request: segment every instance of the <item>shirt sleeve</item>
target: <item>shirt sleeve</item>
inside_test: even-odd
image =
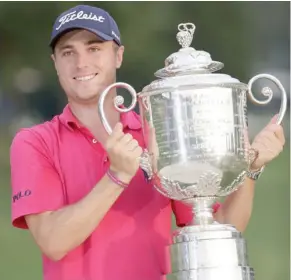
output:
[[[176,219],[176,224],[178,227],[182,227],[187,225],[193,218],[193,213],[191,207],[188,206],[179,201],[173,200],[172,203],[172,209]],[[218,210],[220,206],[220,202],[219,204],[218,202],[213,205],[213,211],[215,214]]]
[[[12,142],[10,150],[11,181],[12,195],[11,199],[12,221],[14,227],[27,229],[27,225],[24,217],[29,214],[34,214],[56,210],[64,205],[64,195],[61,180],[48,155],[48,150],[43,139],[37,134],[30,130],[23,130],[18,132]]]

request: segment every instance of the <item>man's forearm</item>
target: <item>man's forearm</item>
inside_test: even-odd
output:
[[[113,204],[122,192],[123,188],[114,183],[106,176],[104,176],[88,195],[76,203],[65,207],[59,210],[53,212],[41,214],[43,216],[36,216],[27,217],[28,224],[38,244],[46,255],[54,260],[58,260],[65,256],[70,251],[80,245],[95,229]],[[33,219],[37,219],[39,220],[34,222]]]
[[[251,216],[253,206],[253,202],[255,187],[255,182],[247,177],[244,183],[238,190],[227,197],[222,205],[215,215],[215,219],[220,223],[226,224],[230,224],[236,227],[236,229],[242,232],[246,229],[248,223]]]

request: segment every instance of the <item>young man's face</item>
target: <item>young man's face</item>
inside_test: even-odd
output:
[[[66,94],[69,100],[73,100],[80,103],[86,103],[98,100],[98,97],[105,88],[116,81],[116,70],[121,66],[122,62],[124,49],[123,47],[119,47],[112,41],[102,41],[94,34],[86,30],[74,30],[63,35],[56,44],[54,54],[52,55],[59,78],[60,83]]]

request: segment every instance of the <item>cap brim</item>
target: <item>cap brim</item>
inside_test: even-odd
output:
[[[49,46],[53,48],[54,48],[58,40],[64,35],[69,32],[77,29],[81,29],[89,31],[93,33],[98,36],[101,40],[106,41],[115,41],[119,46],[120,44],[120,42],[116,41],[115,38],[114,38],[103,33],[97,30],[92,29],[87,27],[80,26],[76,26],[74,27],[69,27],[65,29],[61,32],[55,37],[51,40]]]

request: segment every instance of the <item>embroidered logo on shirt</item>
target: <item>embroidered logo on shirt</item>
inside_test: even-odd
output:
[[[32,192],[31,190],[27,189],[28,190],[18,192],[17,194],[13,195],[13,203],[14,203],[22,198],[30,196]]]

